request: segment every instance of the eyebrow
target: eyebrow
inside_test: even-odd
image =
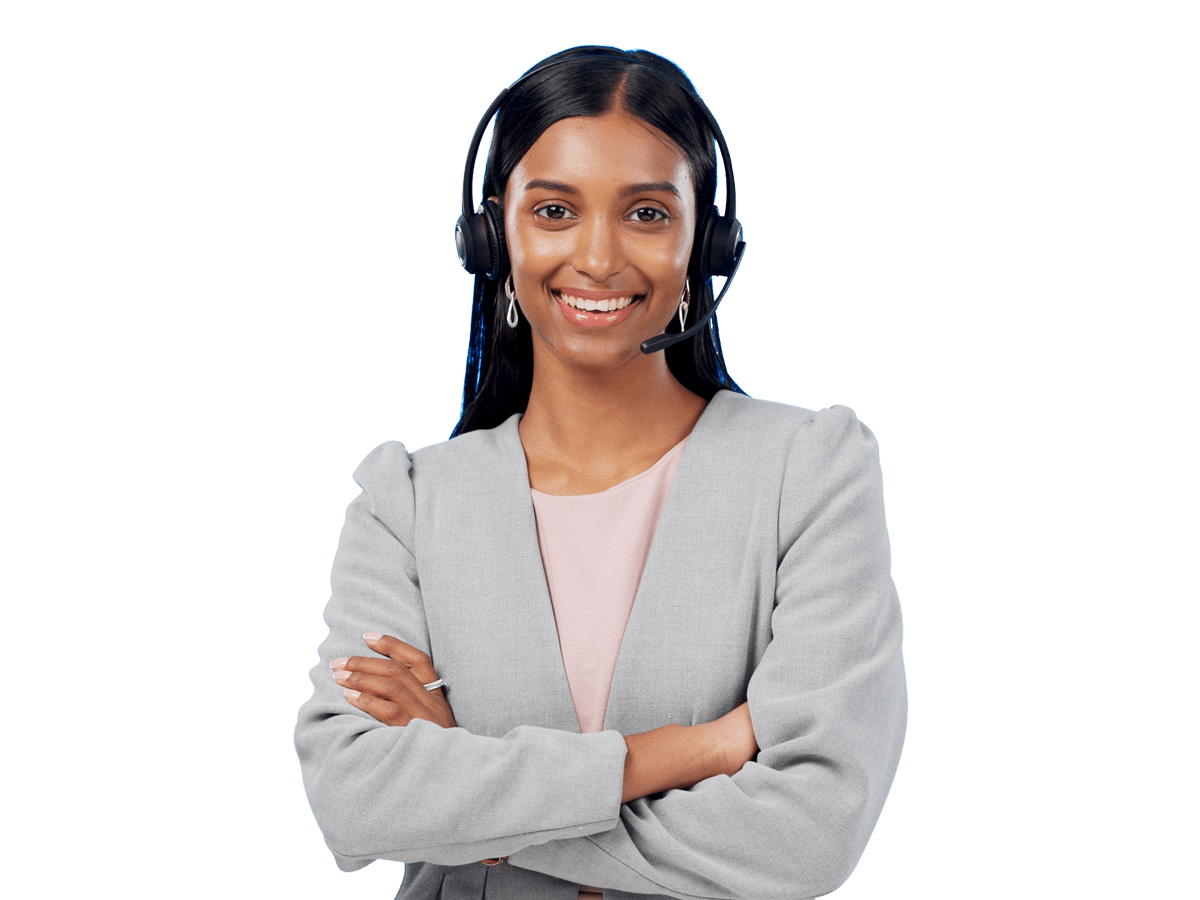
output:
[[[680,193],[676,186],[668,181],[659,181],[657,182],[646,182],[629,185],[622,190],[622,196],[628,196],[641,193],[662,192],[667,192],[679,197]],[[576,196],[580,194],[579,189],[569,184],[542,179],[535,179],[528,182],[525,186],[525,190],[544,189]]]

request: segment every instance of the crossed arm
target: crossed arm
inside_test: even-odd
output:
[[[714,721],[693,726],[670,725],[625,737],[626,753],[622,797],[622,803],[672,789],[688,788],[705,779],[722,774],[732,776],[758,752],[747,702]],[[415,719],[424,719],[445,728],[455,728],[453,713],[441,687],[428,692],[423,686],[438,679],[431,658],[422,651],[391,636],[369,633],[363,636],[369,648],[387,658],[357,656],[332,660],[333,678],[346,689],[347,702],[388,726],[405,726]]]

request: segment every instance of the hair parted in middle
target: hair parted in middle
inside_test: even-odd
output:
[[[688,94],[695,91],[683,70],[664,58],[644,50],[624,51],[612,47],[580,46],[557,53],[531,67],[533,74],[513,86],[496,114],[481,196],[503,199],[510,173],[546,130],[561,119],[576,116],[599,116],[617,108],[649,124],[673,141],[686,158],[695,184],[697,212],[714,204],[717,160],[712,131]],[[507,263],[495,282],[477,274],[461,417],[452,435],[494,427],[527,407],[532,384],[533,356],[531,328],[523,316],[516,329],[505,325],[506,304],[497,302],[501,286],[508,275]],[[664,350],[669,368],[680,384],[707,400],[721,389],[741,391],[725,369],[715,315],[698,334]],[[692,298],[687,325],[706,313],[714,303],[711,279],[703,276],[698,246],[694,246],[687,276]]]

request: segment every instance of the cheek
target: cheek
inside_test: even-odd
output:
[[[663,277],[679,277],[687,268],[690,258],[694,235],[694,230],[689,230],[660,241],[644,245],[642,257],[647,268],[653,268],[655,275]]]
[[[686,269],[690,258],[695,234],[695,230],[692,226],[684,234],[678,244],[676,258],[675,260],[677,265]]]
[[[690,260],[694,242],[696,237],[696,227],[694,214],[687,210],[682,217],[684,223],[679,230],[672,233],[669,240],[664,239],[659,248],[664,263],[678,269],[686,270]]]
[[[524,277],[537,277],[552,269],[561,262],[564,253],[569,249],[565,245],[565,235],[543,232],[532,229],[510,228],[507,222],[505,235],[509,259],[516,279],[520,280]]]

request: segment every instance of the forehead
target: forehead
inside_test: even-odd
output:
[[[508,188],[520,190],[531,180],[543,179],[583,186],[587,184],[595,187],[666,181],[672,182],[683,198],[694,198],[694,187],[687,159],[682,150],[661,132],[642,120],[621,111],[612,111],[601,116],[565,118],[549,126],[511,172]]]

